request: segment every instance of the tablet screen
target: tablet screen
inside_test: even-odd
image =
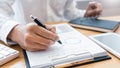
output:
[[[108,51],[120,58],[120,36],[114,33],[106,33],[102,34],[93,36],[90,36],[90,38],[101,46]]]
[[[112,49],[120,53],[120,37],[117,36],[112,34],[108,34],[110,35],[99,36],[94,38],[96,39],[102,43],[106,45]]]

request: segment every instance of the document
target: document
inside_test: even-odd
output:
[[[90,61],[94,62],[106,59],[109,59],[110,58],[107,54],[105,50],[89,39],[81,33],[76,30],[69,25],[67,24],[58,24],[53,26],[56,26],[56,29],[62,43],[63,44],[60,44],[57,42],[53,45],[51,47],[50,46],[48,50],[35,52],[24,51],[27,67],[28,68],[48,68],[57,66],[62,65],[72,65],[76,63],[77,65],[80,61],[80,63],[83,61],[90,62]]]

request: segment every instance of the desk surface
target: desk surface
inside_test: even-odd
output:
[[[84,65],[76,67],[74,68],[116,68],[114,67],[120,68],[120,59],[116,58],[116,57],[109,53],[108,53],[112,58],[113,59],[98,62]],[[10,47],[15,49],[19,51],[20,52],[20,56],[13,60],[1,66],[0,67],[1,68],[26,68],[26,66],[23,53],[22,54],[22,49],[18,46],[20,45],[15,46],[17,45],[13,46],[10,46]],[[99,34],[101,33],[99,32],[89,30],[74,28],[76,29],[82,33],[83,34],[87,36]],[[104,17],[103,19],[111,20],[115,20],[120,21],[120,16],[113,16],[111,17]],[[118,28],[119,29],[115,32],[119,34],[120,34],[120,28]]]

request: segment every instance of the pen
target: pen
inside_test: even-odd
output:
[[[34,18],[31,14],[30,17],[31,18],[33,19],[36,24],[37,22],[37,26],[38,25],[46,29],[47,29],[45,25],[40,22],[40,20],[38,20],[35,16]],[[63,43],[59,40],[58,39],[58,43],[62,44]]]

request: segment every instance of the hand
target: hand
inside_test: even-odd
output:
[[[49,49],[49,46],[55,43],[58,39],[58,34],[57,36],[55,27],[51,26],[47,26],[47,28],[48,30],[45,29],[33,23],[30,23],[24,26],[20,25],[15,26],[9,35],[8,38],[15,42],[16,42],[24,49],[25,49],[29,51],[33,51],[46,50],[48,47]]]
[[[101,13],[103,9],[101,4],[96,2],[90,2],[87,8],[85,15],[85,17],[98,17]]]

